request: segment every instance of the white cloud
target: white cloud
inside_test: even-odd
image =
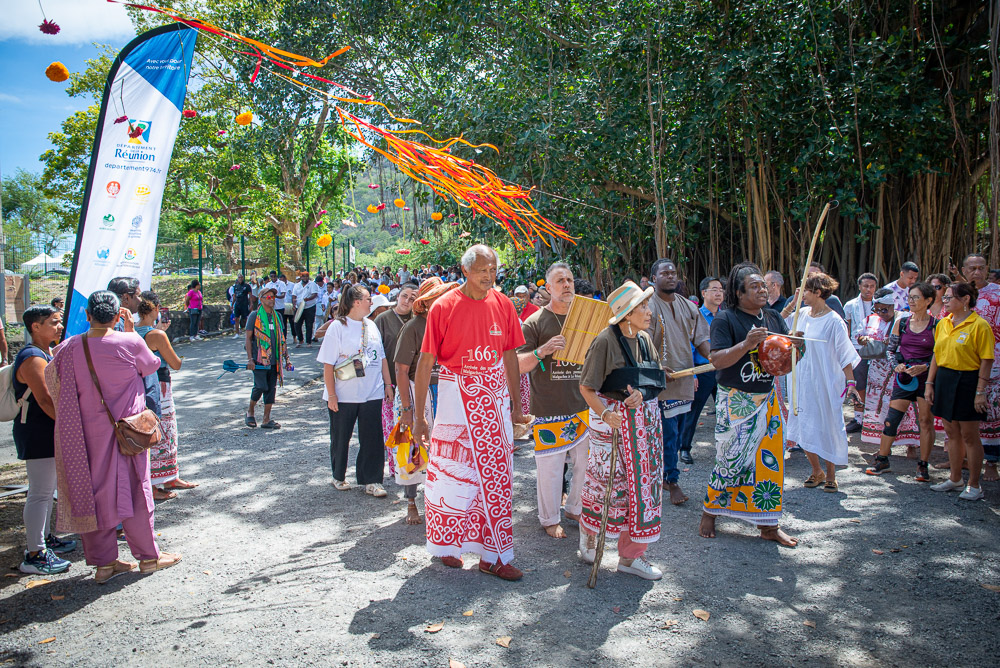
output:
[[[133,36],[135,32],[123,5],[110,3],[105,0],[42,0],[46,18],[58,24],[62,30],[56,35],[47,35],[38,30],[43,18],[36,0],[12,0],[5,3],[3,20],[0,24],[0,41],[11,40],[22,40],[37,44],[62,45],[77,44],[120,39]]]
[[[0,103],[23,104],[23,100],[16,96],[1,92],[0,93]]]

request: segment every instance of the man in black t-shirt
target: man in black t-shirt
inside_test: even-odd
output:
[[[242,337],[250,310],[250,297],[252,293],[252,289],[251,285],[247,283],[243,274],[239,274],[237,281],[232,288],[232,306],[234,318],[234,333],[233,338],[237,339]]]
[[[764,278],[756,265],[745,263],[732,268],[726,288],[726,310],[718,312],[711,325],[711,362],[716,367],[718,384],[716,442],[718,456],[709,481],[699,533],[703,538],[715,538],[715,517],[720,515],[738,518],[756,525],[762,538],[793,548],[798,542],[779,528],[783,497],[783,441],[782,422],[773,377],[761,368],[756,355],[759,345],[771,334],[789,334],[785,324],[777,313],[767,307],[768,293]]]

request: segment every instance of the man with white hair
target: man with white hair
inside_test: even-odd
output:
[[[462,568],[462,552],[474,552],[480,555],[479,570],[506,580],[519,580],[523,573],[513,566],[512,495],[513,422],[527,422],[521,411],[516,349],[525,343],[519,321],[510,300],[494,289],[498,260],[496,253],[486,245],[474,245],[463,255],[461,264],[466,283],[439,298],[430,309],[415,378],[414,435],[419,443],[429,444],[429,461],[425,491],[427,550],[449,567]],[[425,413],[430,377],[435,362],[439,363],[438,404],[433,433],[429,434]]]
[[[548,535],[554,538],[563,538],[567,536],[560,523],[560,511],[563,487],[564,463],[569,460],[574,473],[565,505],[566,518],[578,522],[582,507],[582,490],[586,473],[590,439],[587,413],[589,409],[579,390],[582,365],[553,359],[553,353],[565,349],[566,341],[561,332],[575,293],[573,273],[567,264],[557,261],[546,270],[546,285],[551,298],[550,303],[528,318],[522,326],[525,343],[518,351],[519,370],[530,375],[531,393],[531,414],[537,417],[533,427],[536,469],[536,485],[539,521]]]
[[[766,288],[768,293],[767,308],[780,312],[786,304],[788,298],[782,295],[782,290],[784,281],[781,273],[775,270],[770,270],[764,276]]]

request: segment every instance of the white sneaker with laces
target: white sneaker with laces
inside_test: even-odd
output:
[[[643,555],[633,560],[631,564],[626,566],[620,558],[617,569],[620,572],[631,574],[647,580],[660,580],[664,574],[656,567]]]
[[[377,498],[382,498],[388,496],[385,490],[381,484],[374,483],[372,484],[367,484],[365,487],[365,493]]]
[[[954,482],[949,478],[943,482],[930,486],[931,491],[946,492],[962,489],[964,485],[962,481]]]
[[[596,537],[590,536],[584,531],[580,529],[579,550],[580,558],[587,563],[593,564],[596,559]],[[595,544],[595,547],[590,547],[590,542],[592,538]]]
[[[963,492],[959,496],[960,499],[973,501],[983,499],[984,494],[981,487],[977,488],[967,486]]]

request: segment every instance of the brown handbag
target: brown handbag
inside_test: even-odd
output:
[[[90,352],[86,332],[82,337],[83,347],[89,371],[107,415],[112,425],[121,454],[127,456],[140,455],[150,448],[162,443],[165,439],[159,420],[154,412],[148,408],[135,415],[124,417],[116,421],[112,415],[104,399],[103,393],[95,371]]]

